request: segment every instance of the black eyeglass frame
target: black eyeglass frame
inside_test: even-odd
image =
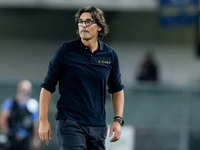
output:
[[[87,19],[86,21],[78,20],[77,19],[77,24],[78,26],[82,26],[83,24],[84,22],[85,24],[85,26],[88,27],[93,26],[91,25],[96,23],[96,21],[95,20]],[[89,23],[86,22],[89,21]]]

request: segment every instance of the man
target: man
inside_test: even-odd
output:
[[[138,81],[142,83],[143,82],[156,82],[154,83],[158,82],[159,78],[158,66],[154,58],[154,53],[151,51],[147,51],[145,54],[145,55],[142,62],[141,63],[139,67],[139,69],[138,73],[139,73],[137,77]]]
[[[10,150],[30,150],[31,147],[35,149],[39,148],[40,146],[40,141],[37,134],[38,126],[39,111],[38,106],[38,102],[30,97],[32,89],[32,85],[30,81],[26,80],[23,80],[18,83],[15,97],[6,99],[3,104],[2,111],[0,118],[1,128],[2,132],[7,135],[10,144],[6,143],[6,147]],[[31,143],[30,144],[31,137],[32,139]]]
[[[99,8],[89,6],[79,10],[75,15],[75,21],[77,21],[79,38],[64,44],[59,48],[49,66],[49,70],[42,86],[40,97],[39,135],[41,139],[48,145],[51,138],[51,128],[48,119],[48,112],[52,94],[55,90],[55,86],[59,81],[59,88],[60,98],[57,103],[58,112],[56,114],[56,120],[57,136],[59,143],[59,150],[105,150],[105,140],[107,133],[105,114],[106,86],[108,85],[108,90],[112,97],[114,112],[115,116],[114,121],[110,128],[110,136],[113,136],[110,142],[114,142],[120,139],[121,131],[121,127],[123,124],[123,116],[124,98],[123,89],[124,87],[121,83],[121,75],[119,69],[119,64],[116,52],[109,46],[98,39],[103,38],[108,32],[108,27],[105,21],[103,12]]]

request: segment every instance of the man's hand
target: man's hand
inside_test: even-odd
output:
[[[119,122],[113,122],[113,123],[110,128],[109,138],[110,137],[114,134],[112,133],[115,132],[114,135],[110,141],[111,142],[115,142],[119,140],[121,135],[122,128]]]
[[[46,121],[41,121],[39,125],[39,131],[38,131],[40,139],[45,143],[48,145],[49,145],[49,139],[51,139],[51,128],[49,123],[46,119]]]
[[[41,142],[39,138],[38,137],[34,137],[32,142],[32,146],[34,150],[39,150],[40,146],[41,146]]]

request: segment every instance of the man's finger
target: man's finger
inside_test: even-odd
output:
[[[48,135],[44,135],[44,142],[48,145],[49,144]]]
[[[110,130],[109,137],[113,136],[113,134],[114,130],[112,126],[111,125]]]
[[[115,141],[120,140],[115,137],[114,137],[109,141],[112,142],[117,142]]]
[[[48,135],[44,133],[42,134],[43,133],[39,134],[41,140],[48,145],[49,144]]]
[[[109,136],[110,138],[113,134],[113,131],[110,130]]]
[[[115,133],[113,137],[110,141],[111,142],[113,142],[118,141],[120,137],[120,133],[119,132],[115,132]]]
[[[48,135],[49,139],[51,139],[51,131],[50,129],[48,133],[49,137]]]

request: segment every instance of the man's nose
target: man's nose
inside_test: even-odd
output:
[[[87,27],[86,24],[86,22],[83,22],[82,25],[82,27]]]

